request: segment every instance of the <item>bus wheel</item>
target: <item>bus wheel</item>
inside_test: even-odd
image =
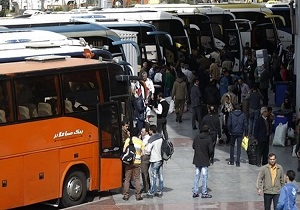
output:
[[[76,205],[83,203],[86,197],[87,191],[87,183],[86,176],[83,172],[79,171],[71,171],[67,176],[64,183],[63,190],[62,200],[61,205],[64,207],[68,207]]]

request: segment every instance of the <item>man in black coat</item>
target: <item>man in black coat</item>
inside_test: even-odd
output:
[[[257,166],[259,167],[268,163],[269,143],[269,137],[271,132],[268,118],[268,114],[267,107],[262,107],[261,110],[261,115],[257,120],[255,124],[254,131],[254,136],[253,134],[254,140],[257,145]],[[262,162],[261,160],[262,158]]]
[[[201,129],[201,133],[197,135],[194,139],[193,144],[194,153],[193,164],[194,164],[196,168],[196,172],[194,181],[193,194],[193,198],[199,197],[199,184],[200,176],[202,173],[202,194],[201,198],[210,198],[212,197],[207,191],[208,166],[210,165],[210,159],[213,152],[213,145],[211,140],[211,136],[209,134],[209,128],[207,125],[203,125]]]

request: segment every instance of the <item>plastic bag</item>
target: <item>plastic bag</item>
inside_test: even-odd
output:
[[[174,100],[171,100],[169,106],[168,114],[170,114],[174,112],[175,105]]]
[[[244,136],[242,140],[242,148],[246,151],[247,151],[249,142],[249,138],[246,136]]]
[[[183,110],[183,112],[187,112],[188,111],[188,107],[186,106],[188,106],[187,103],[188,102],[185,102]]]
[[[293,145],[292,156],[293,157],[297,157],[296,150],[297,145]]]
[[[287,131],[287,125],[288,125],[287,123],[285,124],[280,123],[276,128],[275,133],[273,140],[273,145],[276,146],[285,146],[286,135]]]
[[[294,139],[295,138],[294,129],[292,128],[288,128],[288,136],[289,138],[293,138]]]

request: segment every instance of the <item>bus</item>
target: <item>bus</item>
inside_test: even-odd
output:
[[[49,14],[45,15],[41,15],[39,19],[35,16],[31,18],[25,18],[20,21],[15,21],[20,19],[19,17],[13,21],[2,22],[7,28],[13,28],[24,29],[29,28],[42,30],[53,31],[64,35],[70,38],[83,38],[91,45],[98,48],[105,45],[113,55],[115,57],[130,63],[136,76],[138,67],[143,62],[163,64],[166,63],[161,52],[161,47],[157,38],[156,37],[156,30],[154,26],[147,23],[135,21],[118,21],[117,19],[100,21],[96,18],[104,16],[97,15],[83,14],[78,15],[72,14],[58,14],[52,15]]]
[[[293,44],[293,40],[292,23],[293,22],[292,19],[295,13],[293,7],[293,12],[291,16],[291,10],[288,4],[271,4],[271,6],[266,4],[267,7],[271,10],[274,15],[278,15],[282,17],[282,19],[275,19],[275,23],[277,28],[279,38],[282,43],[283,47],[283,49],[287,49],[287,47]]]
[[[122,68],[118,64],[90,59],[76,58],[68,58],[61,56],[36,56],[22,62],[0,63],[0,88],[1,92],[0,111],[0,130],[1,134],[0,161],[1,172],[0,176],[1,182],[0,195],[1,199],[0,209],[8,209],[42,202],[59,201],[60,206],[65,207],[77,205],[83,202],[88,191],[96,190],[103,191],[122,187],[122,163],[120,159],[122,145],[121,122],[124,117],[130,117],[130,95],[128,86],[129,82],[121,82],[117,77],[124,77]]]

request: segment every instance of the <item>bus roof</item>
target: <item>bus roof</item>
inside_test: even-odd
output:
[[[59,69],[63,68],[79,66],[92,65],[100,64],[99,60],[80,58],[67,58],[65,59],[61,59],[54,61],[53,60],[47,61],[28,61],[18,62],[4,63],[0,63],[0,75],[11,75],[19,73],[26,73],[36,71],[41,71],[49,69]]]

